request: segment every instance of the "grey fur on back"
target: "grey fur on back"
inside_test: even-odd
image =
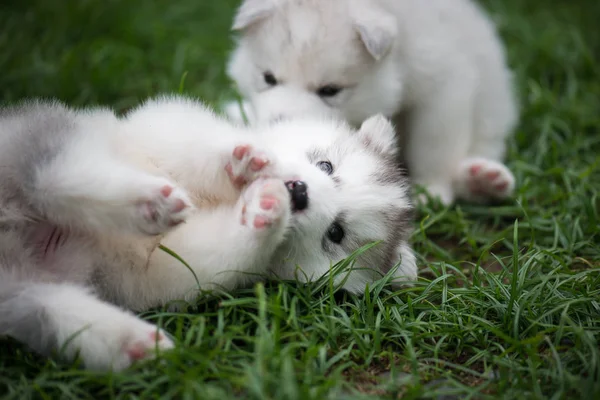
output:
[[[25,219],[40,217],[31,197],[35,182],[36,171],[49,163],[57,155],[77,124],[77,118],[74,112],[57,102],[38,100],[23,103],[3,110],[0,114],[0,225],[16,223]]]
[[[83,120],[92,116],[91,112],[71,109],[57,101],[34,99],[17,104],[0,110],[0,226],[30,219],[44,218],[40,211],[37,207],[34,200],[36,172],[48,165],[60,152],[67,142],[75,135],[82,133],[78,128]],[[115,116],[111,111],[100,109],[100,113],[109,113]],[[94,109],[94,113],[99,113],[98,109]]]

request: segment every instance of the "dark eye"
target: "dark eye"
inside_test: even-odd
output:
[[[316,165],[317,167],[329,175],[331,175],[333,172],[333,168],[332,164],[328,161],[318,161]]]
[[[327,237],[333,242],[337,244],[341,243],[345,235],[344,231],[340,224],[336,222],[333,222],[328,229],[327,233]]]
[[[317,94],[321,97],[332,97],[338,94],[342,89],[341,87],[334,85],[326,85],[321,87],[317,90]]]
[[[264,72],[263,75],[264,80],[268,85],[273,86],[277,85],[278,82],[277,81],[275,77],[272,73],[267,71],[268,72]]]

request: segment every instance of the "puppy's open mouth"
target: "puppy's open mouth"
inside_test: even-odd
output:
[[[309,203],[308,191],[308,187],[306,183],[300,180],[290,181],[284,182],[290,194],[291,200],[291,206],[292,212],[298,212],[303,210],[307,208]]]

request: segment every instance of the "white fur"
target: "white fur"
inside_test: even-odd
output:
[[[283,122],[256,129],[237,127],[215,116],[200,103],[185,98],[167,97],[149,101],[120,120],[107,111],[79,113],[66,126],[77,127],[51,162],[37,164],[30,200],[40,214],[17,223],[15,234],[5,234],[0,251],[0,334],[9,334],[45,353],[65,346],[65,357],[72,359],[79,350],[85,367],[99,369],[124,369],[137,359],[151,357],[157,342],[159,350],[173,347],[173,342],[161,331],[124,310],[140,311],[176,300],[192,300],[204,289],[232,289],[273,273],[284,278],[315,279],[328,272],[332,264],[345,258],[361,245],[382,239],[384,244],[359,258],[356,265],[367,269],[352,271],[344,288],[358,293],[393,266],[399,264],[395,277],[409,281],[416,277],[415,259],[408,244],[411,206],[404,186],[387,160],[394,158],[397,148],[393,126],[382,116],[371,117],[357,132],[340,122],[310,118]],[[300,180],[308,184],[308,208],[293,212],[285,182]],[[340,244],[330,242],[326,233],[334,221],[342,223],[347,234]],[[175,258],[157,248],[160,243],[175,252],[191,266],[193,274]],[[335,170],[331,177],[317,166],[320,160],[331,161]],[[21,125],[37,119],[42,139],[46,122],[34,112]],[[0,131],[7,133],[16,126],[10,119],[0,123]],[[235,156],[241,147],[244,151],[243,157]],[[254,167],[257,161],[264,162],[259,169]]]
[[[512,77],[505,61],[504,49],[492,23],[472,0],[248,0],[243,1],[232,28],[241,34],[228,66],[228,72],[248,102],[245,106],[251,123],[258,124],[277,118],[311,114],[331,114],[358,125],[370,116],[379,113],[395,118],[404,142],[404,159],[416,184],[422,185],[446,204],[452,203],[457,197],[470,201],[485,202],[510,196],[514,188],[514,176],[502,163],[505,153],[505,139],[517,123],[518,113],[512,88]],[[332,84],[345,88],[333,97],[321,97],[316,94],[317,88]],[[486,169],[494,179],[469,174],[463,165],[474,162],[479,169]],[[270,71],[279,83],[270,87],[262,77],[265,71]],[[230,104],[226,109],[234,119],[240,115]]]

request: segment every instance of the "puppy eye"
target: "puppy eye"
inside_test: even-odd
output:
[[[264,80],[268,85],[273,86],[277,85],[278,82],[277,81],[275,77],[271,72],[267,71],[268,72],[264,72],[263,75]]]
[[[318,161],[316,165],[317,167],[329,175],[331,175],[333,172],[333,168],[332,164],[328,161]]]
[[[337,244],[340,244],[344,238],[345,234],[343,229],[341,226],[338,222],[333,222],[330,226],[327,231],[327,237],[333,242]]]
[[[341,87],[334,85],[326,85],[321,87],[317,90],[317,94],[321,97],[332,97],[338,94],[342,89]]]

